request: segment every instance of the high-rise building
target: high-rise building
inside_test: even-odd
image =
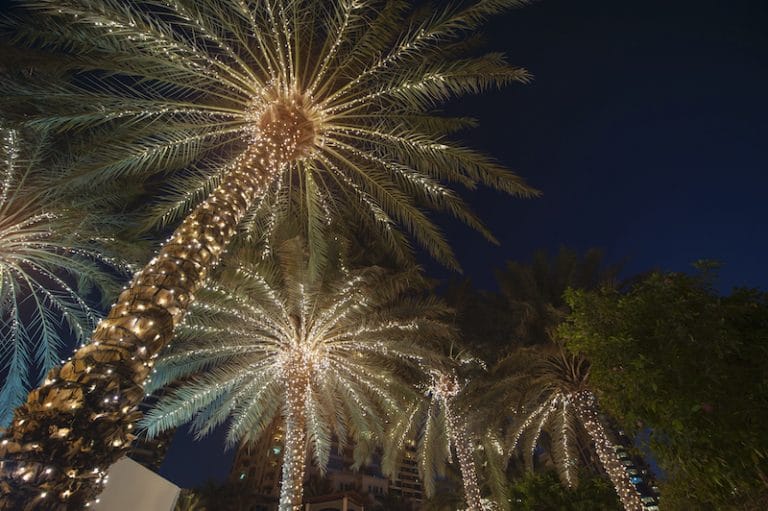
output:
[[[423,488],[419,476],[415,442],[410,441],[406,444],[406,448],[403,457],[398,465],[395,477],[391,482],[389,486],[389,492],[393,494],[415,502],[421,502],[423,498]]]
[[[279,500],[280,483],[282,460],[282,453],[284,442],[284,432],[278,421],[274,421],[255,443],[243,443],[238,450],[229,477],[229,483],[238,488],[240,494],[252,504],[253,508],[262,511],[276,511]]]
[[[304,491],[308,502],[324,495],[345,494],[355,501],[363,501],[367,507],[389,495],[401,497],[415,506],[422,498],[422,489],[416,465],[415,446],[410,444],[399,467],[396,478],[392,481],[382,475],[380,467],[380,455],[374,455],[369,463],[357,470],[351,470],[354,463],[353,448],[347,445],[341,446],[334,439],[325,475],[308,460],[307,483]],[[267,511],[276,509],[279,498],[284,432],[278,422],[268,428],[258,441],[240,446],[230,473],[229,482],[237,486],[249,501]],[[315,486],[319,480],[322,484]]]

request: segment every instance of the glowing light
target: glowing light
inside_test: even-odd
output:
[[[152,434],[184,422],[197,410],[205,410],[206,420],[196,421],[196,431],[204,434],[231,415],[227,442],[234,445],[257,434],[278,415],[284,419],[285,440],[280,499],[280,510],[300,510],[308,442],[321,469],[327,463],[332,432],[341,438],[347,439],[346,419],[356,424],[354,436],[376,431],[389,415],[400,409],[394,392],[402,384],[394,374],[392,362],[421,360],[424,350],[416,341],[438,324],[430,304],[399,312],[396,306],[405,287],[383,287],[384,282],[407,281],[409,274],[392,274],[372,268],[357,270],[327,268],[328,276],[322,279],[310,278],[304,244],[294,239],[282,245],[274,260],[263,261],[258,253],[242,252],[225,261],[208,289],[201,292],[184,324],[178,327],[178,341],[168,348],[159,360],[150,390],[206,366],[209,374],[182,384],[147,413],[144,423]]]

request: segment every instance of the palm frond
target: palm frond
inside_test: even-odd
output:
[[[231,446],[256,437],[276,417],[286,417],[287,392],[300,392],[291,361],[301,358],[306,383],[304,400],[308,444],[320,469],[327,465],[333,438],[360,446],[355,453],[363,463],[372,446],[382,441],[386,425],[401,408],[401,397],[410,391],[398,372],[401,365],[412,365],[429,357],[429,344],[424,339],[439,339],[449,335],[445,321],[447,310],[438,299],[422,298],[416,284],[424,282],[414,270],[394,273],[375,267],[349,268],[340,261],[336,246],[328,253],[332,255],[318,272],[311,271],[311,254],[304,239],[291,237],[266,255],[246,243],[230,254],[214,277],[212,286],[200,292],[176,339],[158,360],[151,384],[153,389],[177,381],[172,392],[163,397],[141,422],[150,437],[190,420],[197,435],[207,434],[215,428],[227,423],[227,443]]]
[[[18,19],[0,23],[0,33],[14,44],[54,54],[59,62],[38,65],[51,70],[29,73],[12,70],[0,78],[0,105],[30,126],[68,135],[74,155],[59,178],[70,186],[96,186],[118,182],[164,181],[167,186],[147,186],[170,194],[148,193],[142,213],[147,228],[171,226],[203,200],[222,174],[254,150],[254,130],[258,131],[258,111],[300,98],[314,125],[311,146],[281,171],[280,186],[270,186],[250,212],[249,229],[269,252],[277,220],[297,212],[310,247],[313,272],[329,258],[324,240],[331,222],[353,229],[361,222],[384,241],[383,246],[402,262],[413,258],[404,231],[439,261],[454,269],[459,267],[444,237],[421,207],[446,211],[493,241],[492,236],[449,186],[455,183],[471,188],[482,184],[518,196],[534,196],[536,192],[494,160],[462,146],[452,135],[458,130],[474,125],[474,121],[441,115],[436,108],[453,98],[531,79],[527,71],[508,64],[500,53],[479,54],[473,49],[477,28],[491,15],[527,3],[513,0],[481,0],[465,4],[425,8],[398,1],[354,0],[291,2],[241,0],[171,1],[28,0],[17,13]]]
[[[86,210],[72,207],[65,196],[58,196],[46,187],[41,174],[51,163],[49,138],[44,134],[8,128],[0,124],[0,264],[0,322],[2,371],[5,376],[0,395],[0,424],[7,424],[13,411],[23,400],[30,387],[39,384],[43,374],[67,357],[74,347],[87,341],[87,335],[95,326],[99,318],[98,310],[88,297],[100,296],[103,301],[112,299],[116,293],[116,275],[129,269],[127,262],[111,255],[108,250],[115,247],[112,227],[89,216]]]

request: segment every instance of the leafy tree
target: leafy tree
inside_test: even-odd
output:
[[[712,278],[705,272],[694,275],[675,273],[652,273],[624,292],[613,290],[568,292],[568,301],[573,312],[559,331],[570,347],[589,357],[592,363],[591,382],[600,392],[601,404],[630,431],[650,430],[651,450],[669,479],[662,490],[662,503],[666,509],[747,509],[745,501],[764,502],[768,492],[768,450],[768,356],[768,302],[766,294],[747,289],[738,289],[724,297],[712,288]]]
[[[9,128],[0,124],[0,334],[2,338],[0,357],[4,379],[0,393],[0,427],[8,426],[14,408],[22,403],[29,389],[43,382],[43,375],[71,352],[72,342],[85,343],[99,318],[98,301],[92,299],[117,294],[116,277],[125,266],[106,253],[110,239],[106,221],[100,226],[85,210],[72,207],[65,198],[48,189],[41,173],[51,163],[51,144],[45,134]]]
[[[513,332],[515,325],[515,319],[510,313],[504,297],[499,293],[476,289],[468,279],[450,282],[444,294],[446,301],[455,311],[455,322],[461,333],[462,343],[471,347],[484,361],[495,361],[504,356],[509,349],[510,344],[513,340]]]
[[[283,242],[268,259],[247,249],[232,255],[216,278],[216,284],[201,293],[185,324],[178,329],[178,338],[159,359],[151,388],[197,373],[161,398],[142,420],[150,436],[192,420],[192,431],[201,437],[226,422],[229,447],[258,438],[277,416],[284,419],[285,436],[280,502],[281,510],[300,510],[308,447],[321,471],[326,469],[334,435],[342,444],[349,439],[367,448],[374,439],[381,438],[387,418],[400,411],[402,395],[407,391],[393,370],[398,361],[423,360],[430,356],[422,339],[443,339],[452,332],[442,321],[447,311],[439,301],[413,293],[411,285],[419,279],[416,270],[393,273],[376,268],[348,269],[340,262],[315,276],[310,272],[305,243],[296,238]],[[356,455],[358,465],[366,458],[361,454]]]
[[[583,474],[579,486],[574,488],[565,488],[559,483],[557,474],[552,471],[529,473],[523,478],[512,483],[511,490],[513,509],[524,511],[591,511],[595,510],[606,511],[614,510],[619,511],[622,507],[609,483],[605,479],[592,475]]]
[[[568,307],[564,300],[564,293],[569,287],[580,289],[594,289],[601,285],[612,284],[616,281],[620,265],[606,265],[602,253],[596,249],[591,249],[582,254],[562,246],[557,253],[551,254],[544,250],[535,252],[529,262],[508,261],[503,269],[496,271],[497,292],[475,289],[468,280],[450,282],[444,294],[448,303],[456,310],[457,324],[461,331],[462,340],[486,360],[490,362],[500,361],[511,350],[521,346],[537,345],[548,345],[553,339],[552,332],[568,313]]]
[[[92,471],[103,470],[126,451],[152,358],[168,343],[193,298],[245,217],[256,219],[256,232],[282,216],[302,215],[313,263],[321,266],[336,211],[356,210],[356,222],[379,234],[391,251],[406,259],[409,249],[399,226],[409,232],[432,255],[451,266],[457,266],[445,240],[417,204],[446,211],[491,237],[447,183],[472,187],[482,184],[517,195],[534,193],[518,178],[490,159],[451,140],[451,133],[473,124],[469,119],[448,119],[429,112],[449,98],[503,84],[528,81],[526,71],[510,66],[498,52],[478,56],[466,38],[488,17],[523,0],[487,0],[428,9],[400,1],[350,0],[325,1],[182,0],[125,2],[121,0],[40,0],[25,2],[18,21],[0,31],[8,41],[57,53],[71,65],[72,79],[65,82],[2,74],[0,82],[4,108],[19,114],[30,125],[68,132],[73,150],[72,164],[61,183],[94,185],[162,178],[163,200],[153,216],[158,225],[172,225],[185,218],[159,252],[135,278],[93,336],[95,341],[48,377],[56,383],[38,391],[17,413],[0,454],[7,460],[44,443],[45,457],[64,470],[21,478],[4,472],[12,481],[2,486],[8,508],[35,498],[64,499],[83,505],[100,490]],[[78,424],[69,439],[56,440],[49,431]],[[68,390],[71,386],[92,388],[93,400],[84,400]],[[100,453],[82,465],[72,462],[84,452]],[[88,427],[98,416],[100,428]]]

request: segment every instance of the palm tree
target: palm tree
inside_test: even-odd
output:
[[[322,262],[329,224],[338,210],[354,210],[356,220],[380,234],[392,251],[406,257],[406,241],[396,226],[402,226],[436,258],[455,266],[449,246],[416,203],[446,211],[491,237],[446,183],[481,184],[522,196],[533,193],[521,180],[491,160],[450,140],[450,133],[474,123],[467,119],[449,119],[428,113],[449,98],[506,83],[527,81],[528,73],[507,64],[500,53],[458,58],[474,46],[464,38],[490,16],[523,0],[480,0],[464,7],[419,8],[400,1],[351,0],[294,2],[273,0],[181,0],[124,2],[120,0],[42,0],[29,3],[19,22],[2,31],[9,41],[58,53],[71,59],[72,80],[39,82],[5,72],[0,79],[4,108],[32,125],[68,132],[75,157],[62,182],[72,185],[132,182],[154,176],[170,188],[158,222],[164,226],[185,217],[159,252],[132,281],[94,333],[93,342],[48,376],[53,383],[36,391],[17,412],[0,453],[3,458],[24,457],[33,444],[42,445],[55,470],[24,482],[13,480],[14,496],[3,489],[7,508],[41,495],[82,505],[100,491],[93,476],[124,454],[154,357],[166,346],[212,266],[216,265],[244,216],[266,209],[267,213],[303,214],[314,261]],[[290,210],[284,190],[300,190],[301,210]],[[78,424],[67,439],[50,438],[50,430]],[[85,465],[74,465],[72,456],[84,452],[97,453]],[[87,399],[70,388],[90,388]]]
[[[338,266],[313,277],[308,266],[305,244],[294,237],[275,250],[274,256],[266,259],[250,249],[234,254],[218,275],[217,284],[202,293],[183,326],[178,328],[178,337],[160,358],[152,382],[153,387],[202,371],[159,400],[142,422],[150,436],[192,420],[192,430],[200,437],[228,420],[227,441],[229,448],[257,438],[278,417],[282,418],[285,439],[280,500],[280,510],[301,510],[307,446],[311,449],[316,465],[324,471],[329,459],[332,437],[365,445],[382,436],[385,419],[400,409],[400,397],[406,390],[394,371],[399,361],[424,360],[429,354],[420,338],[444,338],[451,330],[440,320],[446,311],[437,299],[415,296],[409,288],[418,277],[414,270],[393,274],[374,267],[353,270]]]
[[[577,485],[575,448],[579,429],[583,427],[592,442],[599,459],[610,479],[625,509],[629,511],[639,511],[643,509],[641,498],[616,452],[616,447],[610,439],[599,417],[600,412],[596,397],[589,386],[589,363],[584,357],[569,353],[560,347],[556,353],[544,357],[539,363],[532,366],[532,377],[526,404],[519,409],[515,426],[509,430],[509,454],[514,453],[519,443],[524,439],[523,449],[532,454],[544,428],[548,431],[552,439],[553,460],[561,478],[569,488]],[[512,376],[513,382],[501,382],[506,386],[516,386],[529,377],[519,373]]]
[[[545,251],[536,252],[528,264],[508,260],[504,269],[496,272],[496,278],[512,322],[513,333],[518,341],[524,344],[548,344],[551,340],[551,334],[567,315],[568,309],[563,295],[568,288],[583,289],[595,289],[602,286],[615,284],[620,265],[605,266],[603,255],[598,249],[590,249],[582,255],[562,246],[556,254],[550,255]]]
[[[443,473],[446,465],[451,459],[454,450],[458,461],[468,511],[483,511],[484,507],[478,475],[474,430],[469,427],[474,418],[473,404],[477,396],[473,392],[472,380],[465,376],[483,367],[483,362],[471,357],[463,350],[455,350],[455,345],[451,343],[449,352],[435,363],[419,365],[426,378],[424,383],[419,384],[423,394],[414,396],[411,404],[398,415],[397,420],[389,429],[386,439],[382,469],[386,474],[394,474],[399,459],[407,443],[418,437],[417,450],[419,473],[428,498],[435,494],[435,476]]]
[[[0,325],[3,384],[0,390],[0,427],[8,426],[14,408],[21,404],[31,387],[43,383],[43,375],[67,355],[68,341],[83,344],[98,320],[99,312],[88,303],[93,290],[107,295],[117,291],[111,272],[123,266],[99,250],[98,235],[91,221],[47,190],[40,178],[41,169],[46,168],[50,147],[46,135],[13,129],[0,125]]]

